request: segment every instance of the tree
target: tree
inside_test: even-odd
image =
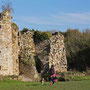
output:
[[[1,7],[3,11],[9,10],[7,11],[13,12],[12,3],[10,1],[6,0],[4,1],[2,1],[2,3]]]
[[[23,31],[22,29],[21,34],[23,34],[29,31],[29,29],[27,28],[23,28]]]
[[[52,35],[51,33],[47,31],[46,32],[38,31],[38,30],[34,32],[34,38],[35,44],[40,43],[40,42],[50,38]]]
[[[77,29],[69,29],[65,32],[64,36],[65,34],[65,39],[66,51],[68,63],[69,69],[73,69],[80,70],[81,71],[86,70],[87,67],[90,67],[90,59],[89,61],[90,55],[89,56],[90,50],[90,31],[84,30],[86,31],[81,32]]]

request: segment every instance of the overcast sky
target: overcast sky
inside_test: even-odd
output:
[[[57,30],[66,31],[66,29],[71,28],[77,28],[81,30],[83,29],[90,28],[90,0],[8,0],[12,3],[12,7],[14,8],[13,18],[12,21],[16,22],[16,23],[19,27],[20,30],[24,28],[25,27],[30,29],[34,28],[32,29],[38,29],[43,31],[46,30]],[[5,0],[0,0],[0,1],[7,1]],[[1,2],[0,3],[1,5]]]

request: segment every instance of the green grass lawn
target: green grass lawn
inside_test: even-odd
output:
[[[44,86],[43,84],[42,86],[40,82],[26,82],[14,81],[8,80],[6,81],[0,81],[0,90],[90,90],[90,80],[84,81],[77,81],[63,82],[58,82],[56,83],[52,86],[49,85],[49,82],[45,82]]]

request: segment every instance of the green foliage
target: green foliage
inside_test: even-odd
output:
[[[19,60],[25,64],[26,65],[35,65],[32,54],[27,55],[27,54],[24,53],[26,52],[20,52],[19,55]],[[30,48],[25,48],[28,49]]]
[[[79,81],[90,80],[90,76],[72,76],[74,77],[70,76],[68,77],[59,77],[58,81]]]
[[[75,29],[69,29],[64,33],[65,39],[66,51],[68,63],[68,67],[70,67],[67,69],[75,69],[81,71],[85,71],[88,66],[90,69],[90,59],[89,61],[90,57],[90,54],[89,56],[90,50],[90,31],[88,30],[84,30],[86,31],[81,32],[77,29],[73,30]]]
[[[59,81],[68,81],[63,77],[59,77],[58,80]]]
[[[90,80],[90,76],[85,72],[81,73],[82,72],[73,71],[69,71],[67,72],[59,73],[59,76],[58,74],[56,75],[60,77],[58,77],[58,81],[77,81]]]
[[[2,81],[7,81],[14,80],[18,80],[18,76],[14,75],[10,75],[8,76],[1,76],[0,79]]]
[[[35,31],[34,33],[34,37],[35,43],[38,43],[45,40],[50,38],[52,35],[51,33],[47,31],[47,32]]]
[[[19,29],[17,25],[16,24],[12,22],[11,27],[16,30],[18,30]]]
[[[27,58],[22,60],[24,64],[30,65],[34,65],[34,63],[32,55],[30,54]]]
[[[86,80],[90,80],[90,76],[76,76],[71,79],[74,81],[79,81]]]
[[[44,40],[48,39],[52,36],[50,32],[46,31],[47,32],[43,32],[43,36]]]
[[[23,31],[22,29],[21,34],[23,34],[27,32],[28,31],[30,30],[27,28],[23,28]]]

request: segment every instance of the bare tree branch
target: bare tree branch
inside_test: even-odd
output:
[[[7,10],[11,12],[13,12],[12,3],[8,0],[4,0],[6,1],[2,1],[2,6],[1,6],[3,11]]]

